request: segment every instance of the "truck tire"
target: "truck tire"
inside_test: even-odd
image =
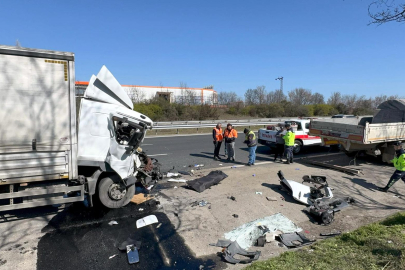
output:
[[[296,154],[300,153],[302,149],[303,145],[301,141],[299,140],[295,140],[294,145],[293,153]]]
[[[98,188],[98,194],[100,201],[105,207],[110,208],[119,208],[124,206],[128,204],[134,195],[135,193],[135,185],[129,186],[131,187],[126,187],[121,180],[118,175],[111,175],[113,176],[108,176],[100,180]]]

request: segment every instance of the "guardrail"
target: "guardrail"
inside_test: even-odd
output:
[[[169,130],[174,130],[175,134],[179,134],[179,130],[184,129],[196,129],[196,133],[199,133],[199,129],[206,128],[213,128],[217,123],[221,123],[224,129],[229,122],[236,127],[244,126],[249,128],[253,126],[258,127],[256,126],[261,126],[264,128],[269,125],[274,125],[285,121],[292,118],[265,118],[267,119],[230,120],[216,120],[194,121],[184,121],[162,122],[155,122],[153,128],[152,132],[158,135],[158,131]],[[320,119],[321,117],[317,118]]]

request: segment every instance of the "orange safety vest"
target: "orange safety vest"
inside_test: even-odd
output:
[[[237,138],[237,131],[235,129],[231,129],[230,132],[227,128],[224,133],[224,137],[227,138]]]
[[[215,127],[214,129],[216,132],[216,139],[219,143],[220,142],[223,140],[223,133],[222,128],[218,129]]]

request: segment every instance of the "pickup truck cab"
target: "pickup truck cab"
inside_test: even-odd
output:
[[[292,127],[295,134],[295,138],[294,153],[296,154],[300,152],[304,146],[313,145],[321,145],[322,141],[320,137],[308,135],[309,131],[310,119],[294,119],[292,120],[287,120],[282,124],[290,123]],[[276,134],[279,129],[277,126],[268,126],[267,129],[259,129],[258,134],[258,142],[263,145],[267,145],[271,147],[271,148],[275,148],[276,144]]]

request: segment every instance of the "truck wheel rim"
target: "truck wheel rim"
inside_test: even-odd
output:
[[[109,197],[114,200],[120,200],[125,197],[126,191],[126,187],[121,184],[114,183],[110,185],[108,192]]]
[[[299,146],[301,145],[295,144],[294,145],[294,153],[298,153],[299,152],[301,147]]]

